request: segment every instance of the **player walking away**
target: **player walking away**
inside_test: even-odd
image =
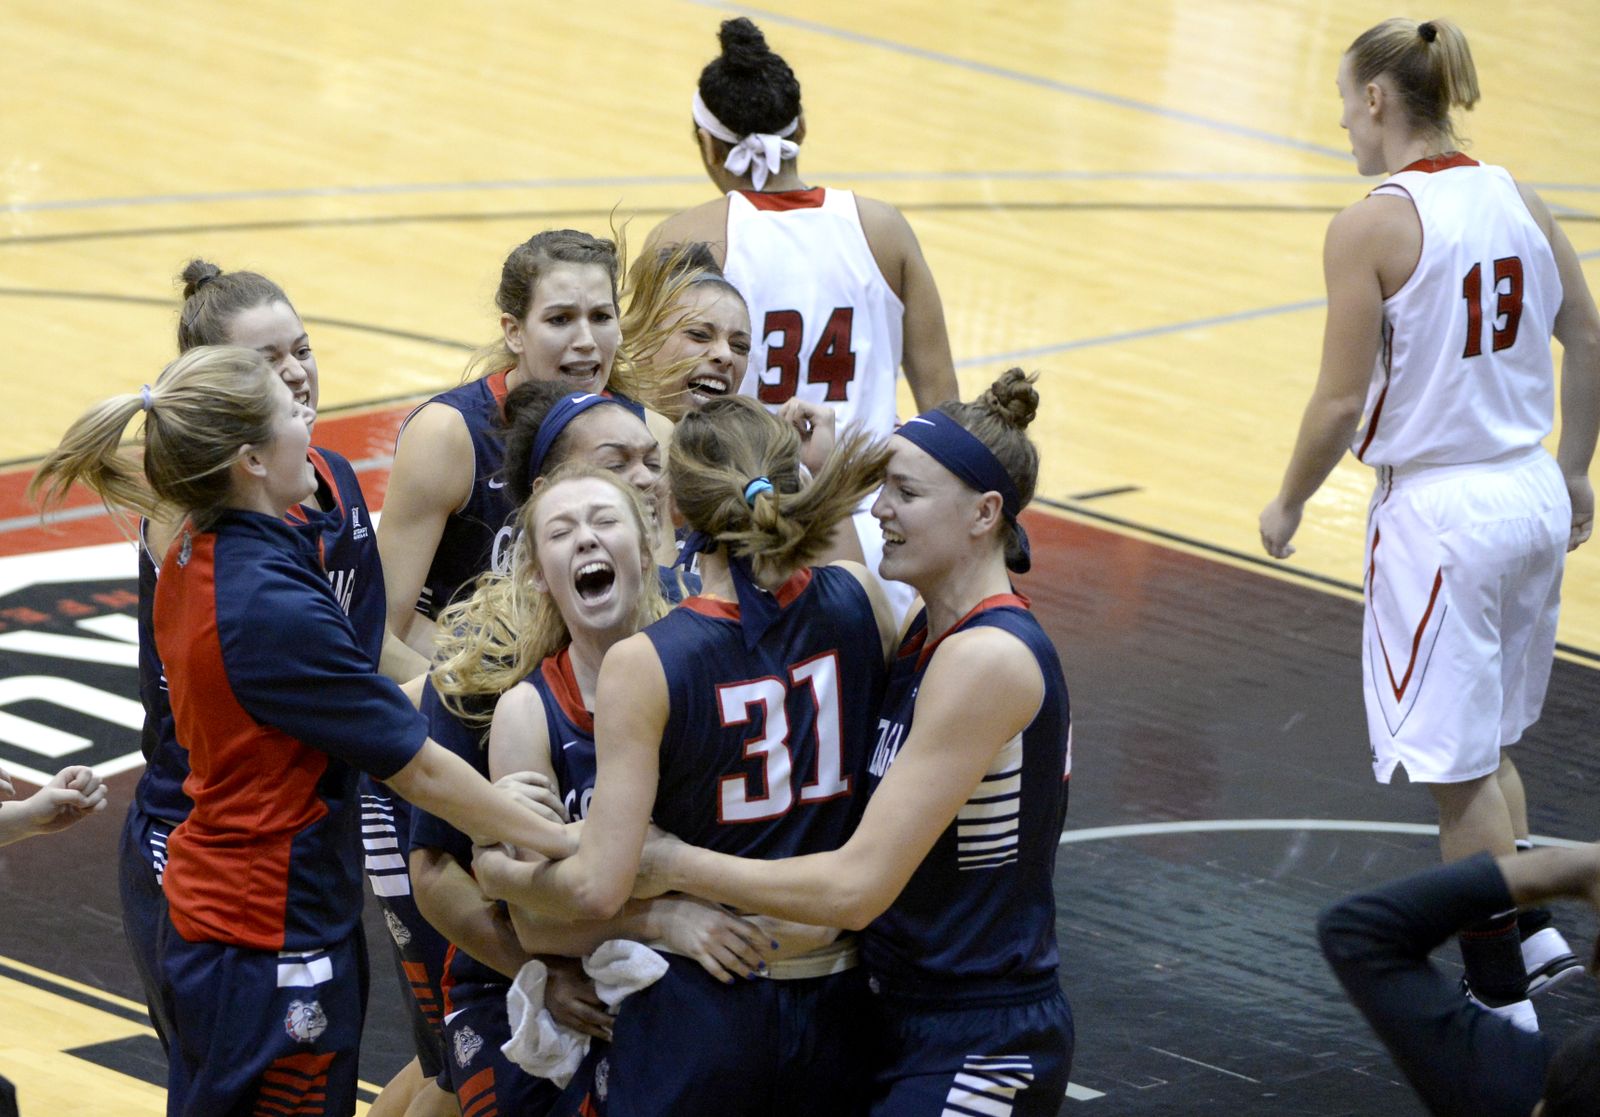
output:
[[[305,1113],[351,1113],[367,974],[361,937],[356,766],[364,766],[418,806],[561,857],[572,849],[564,829],[530,809],[526,798],[496,789],[427,738],[423,721],[396,685],[376,674],[327,578],[312,537],[284,517],[315,492],[318,477],[309,457],[311,412],[254,349],[200,346],[177,358],[153,387],[112,398],[80,417],[40,468],[33,483],[49,506],[80,480],[114,507],[151,515],[180,508],[187,520],[162,561],[154,608],[155,643],[167,677],[176,737],[189,751],[191,812],[170,834],[163,884],[169,907],[159,953],[161,977],[171,991],[172,1026],[168,1108],[170,1114],[250,1113],[263,1097]],[[118,447],[125,427],[134,416],[144,416],[142,467]]]
[[[1069,700],[1055,649],[1010,583],[1008,570],[1028,570],[1028,539],[1016,516],[1033,496],[1038,454],[1023,432],[1038,406],[1030,378],[1013,368],[972,404],[949,403],[908,421],[892,441],[886,482],[873,507],[885,537],[884,575],[913,585],[926,603],[903,640],[893,665],[865,781],[870,795],[865,815],[842,849],[760,863],[661,837],[647,846],[643,876],[649,891],[663,886],[793,920],[863,929],[861,956],[875,992],[873,1113],[898,1116],[945,1113],[1056,1114],[1067,1085],[1075,1038],[1070,1010],[1058,984],[1053,871],[1071,767]]]
[[[853,426],[884,439],[896,424],[896,381],[902,366],[919,410],[959,397],[940,296],[917,239],[903,215],[893,205],[840,190],[808,186],[798,170],[798,154],[806,134],[799,82],[786,62],[770,49],[757,26],[744,17],[723,22],[719,34],[722,53],[702,70],[693,104],[695,135],[706,172],[724,196],[668,218],[650,235],[645,252],[665,244],[703,241],[711,244],[727,276],[746,298],[755,341],[741,393],[754,396],[773,410],[793,397],[837,408],[841,431]],[[883,542],[865,507],[855,517],[869,569],[876,572]],[[910,607],[910,594],[889,586],[900,613]]]
[[[1359,172],[1391,177],[1332,221],[1324,249],[1329,308],[1321,369],[1278,495],[1260,515],[1261,542],[1273,557],[1286,558],[1306,505],[1348,447],[1378,475],[1366,532],[1363,662],[1366,709],[1376,777],[1386,783],[1397,766],[1431,791],[1439,807],[1442,854],[1448,862],[1482,850],[1502,856],[1530,843],[1524,790],[1508,750],[1538,717],[1551,671],[1564,553],[1590,537],[1594,508],[1588,470],[1600,424],[1600,321],[1573,248],[1538,196],[1503,170],[1457,152],[1451,109],[1473,107],[1479,90],[1466,38],[1452,23],[1389,19],[1359,36],[1342,58],[1336,79]],[[1461,941],[1471,992],[1536,1028],[1528,994],[1578,972],[1576,962],[1545,912],[1506,912],[1464,930]],[[1551,430],[1554,390],[1549,338],[1563,345],[1562,432],[1555,462],[1539,445]]]
[[[875,583],[858,565],[809,566],[864,494],[879,483],[884,456],[859,434],[845,438],[808,486],[800,485],[800,436],[748,398],[713,400],[681,420],[668,459],[673,494],[700,547],[705,592],[610,650],[601,669],[594,703],[597,774],[576,865],[520,863],[495,850],[479,850],[476,865],[484,890],[523,906],[586,918],[610,918],[629,898],[647,825],[651,819],[698,843],[761,859],[832,848],[844,841],[860,813],[861,783],[894,627]],[[594,1098],[610,1115],[700,1113],[853,1113],[864,1102],[863,980],[855,965],[855,944],[826,928],[800,958],[768,960],[765,980],[721,981],[690,959],[670,956],[667,976],[622,1003],[609,1053],[591,1055]]]

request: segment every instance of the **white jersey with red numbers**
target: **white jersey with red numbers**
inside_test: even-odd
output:
[[[1552,250],[1507,172],[1456,153],[1412,163],[1378,186],[1372,193],[1409,197],[1419,215],[1424,239],[1416,269],[1399,291],[1384,301],[1381,346],[1368,396],[1365,424],[1351,445],[1359,460],[1373,466],[1450,465],[1492,460],[1539,443],[1552,429],[1555,388],[1549,338],[1563,294]]]
[[[754,396],[773,410],[792,397],[834,407],[841,430],[851,423],[881,438],[893,433],[896,420],[896,385],[902,354],[903,303],[887,283],[868,244],[852,192],[817,188],[779,193],[729,192],[724,273],[748,301],[754,341],[741,394]]]

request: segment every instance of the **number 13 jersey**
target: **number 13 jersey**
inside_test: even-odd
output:
[[[740,393],[754,396],[773,410],[793,396],[835,408],[841,428],[852,423],[881,438],[893,433],[896,420],[896,387],[903,347],[903,304],[885,279],[867,241],[853,192],[821,188],[775,193],[737,191],[729,193],[724,273],[747,300],[752,326],[752,351]]]
[[[1414,205],[1422,227],[1422,247],[1415,270],[1398,291],[1384,301],[1381,344],[1367,400],[1365,424],[1351,445],[1358,458],[1370,466],[1465,464],[1490,460],[1537,444],[1551,431],[1555,391],[1549,340],[1563,293],[1550,243],[1530,213],[1509,172],[1456,153],[1413,162],[1373,190],[1374,195],[1408,197]]]
[[[737,604],[694,596],[644,630],[658,654],[667,682],[670,710],[660,747],[660,778],[652,816],[655,823],[688,843],[738,856],[776,858],[834,850],[848,838],[864,807],[863,773],[887,676],[881,639],[871,603],[860,582],[845,569],[829,566],[802,570],[774,592],[782,614],[752,650],[747,647]]]

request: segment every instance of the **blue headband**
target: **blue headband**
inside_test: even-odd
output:
[[[1022,507],[1021,498],[1011,477],[987,445],[944,412],[933,410],[909,419],[897,429],[896,434],[924,451],[971,488],[980,493],[996,492],[1002,497],[1002,513],[1016,534],[1020,555],[1016,560],[1007,559],[1008,569],[1024,574],[1031,568],[1031,549],[1025,530],[1017,519]]]
[[[615,404],[622,406],[616,399],[600,394],[575,392],[562,397],[549,411],[540,423],[529,458],[529,476],[530,482],[542,475],[545,460],[556,441],[574,419],[591,408],[603,404]]]

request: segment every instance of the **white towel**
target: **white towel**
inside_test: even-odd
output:
[[[522,967],[507,993],[507,1012],[512,1034],[501,1050],[506,1057],[531,1075],[548,1079],[565,1088],[588,1052],[590,1037],[554,1021],[543,1002],[548,973],[545,963],[533,958]],[[595,982],[597,993],[613,1014],[627,996],[654,983],[669,969],[662,955],[642,944],[627,940],[609,940],[584,959],[584,969]]]

